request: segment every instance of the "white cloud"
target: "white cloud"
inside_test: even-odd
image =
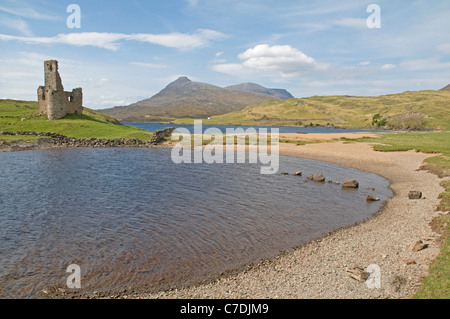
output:
[[[27,22],[21,19],[14,18],[10,18],[2,15],[0,15],[0,25],[1,25],[5,27],[19,31],[21,33],[26,36],[32,36],[32,33]]]
[[[127,40],[134,40],[142,42],[146,42],[160,45],[168,47],[175,48],[182,50],[187,50],[204,47],[208,45],[212,40],[216,40],[224,38],[226,36],[222,33],[217,31],[205,29],[199,29],[196,33],[192,34],[175,33],[163,34],[136,34],[127,36]]]
[[[196,7],[198,4],[199,0],[187,0],[187,1],[189,5],[189,6],[194,7]]]
[[[392,70],[393,69],[397,67],[396,65],[392,64],[383,64],[385,65],[381,66],[381,70],[386,71]]]
[[[150,68],[167,68],[167,66],[166,65],[150,63],[142,62],[129,62],[129,64]]]
[[[445,54],[450,54],[450,42],[446,42],[448,43],[443,43],[439,45],[438,45],[436,49],[440,52],[441,52]]]
[[[109,80],[108,78],[102,78],[97,82],[97,86],[100,86],[110,81]]]
[[[29,7],[20,7],[15,8],[5,7],[4,5],[0,5],[0,11],[6,12],[6,13],[14,15],[25,18],[29,18],[39,20],[59,20],[62,18],[54,16],[43,14]]]
[[[359,65],[364,66],[370,65],[372,63],[369,61],[363,61],[359,63]]]
[[[345,19],[338,20],[333,22],[333,24],[338,26],[345,27],[356,28],[360,29],[367,28],[367,20],[362,18],[343,18]]]
[[[425,59],[418,59],[405,61],[400,64],[401,67],[409,71],[433,71],[450,69],[450,62],[443,62],[441,61],[437,58],[429,58]]]
[[[109,33],[89,32],[62,34],[52,37],[22,37],[0,34],[0,40],[5,41],[18,41],[31,44],[65,44],[77,46],[90,46],[102,48],[109,50],[116,51],[120,50],[120,45],[119,41],[124,40],[132,40],[140,42],[144,42],[182,50],[190,50],[207,46],[211,41],[220,39],[226,36],[222,33],[217,31],[204,29],[200,29],[192,34],[179,33],[159,34],[133,34]]]
[[[288,45],[278,45],[270,46],[267,44],[260,44],[238,55],[238,58],[244,62],[238,63],[219,64],[213,65],[213,69],[219,72],[231,74],[248,74],[256,72],[261,72],[268,75],[287,77],[292,77],[315,72],[327,70],[330,65],[316,62],[314,58],[308,56],[301,51]]]

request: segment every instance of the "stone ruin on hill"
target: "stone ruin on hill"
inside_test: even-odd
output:
[[[77,88],[69,92],[65,92],[62,83],[58,70],[58,61],[54,60],[44,61],[45,79],[45,86],[40,86],[38,89],[38,96],[39,114],[47,114],[49,120],[57,120],[62,118],[69,114],[82,114],[83,107],[82,106],[82,88]]]

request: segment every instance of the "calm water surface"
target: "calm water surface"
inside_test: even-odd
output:
[[[392,195],[387,181],[379,176],[320,162],[281,156],[280,171],[293,172],[302,170],[305,176],[260,175],[260,164],[173,164],[170,158],[170,149],[63,149],[59,150],[40,150],[0,154],[0,297],[42,297],[42,290],[54,287],[66,287],[67,268],[71,263],[81,266],[82,291],[120,291],[126,289],[152,289],[173,287],[215,277],[226,270],[239,268],[317,238],[333,230],[364,220],[380,210],[381,203]],[[306,174],[320,172],[333,181],[355,177],[360,183],[359,190],[344,190],[336,184],[306,182]],[[380,197],[381,202],[365,203],[368,193]]]
[[[258,129],[265,128],[270,133],[271,129],[277,128],[279,131],[279,133],[299,133],[297,132],[306,133],[344,133],[367,132],[375,132],[379,133],[382,131],[376,131],[360,129],[329,128],[325,127],[315,127],[293,126],[258,126],[232,125],[207,125],[208,121],[204,120],[202,125],[203,131],[209,128],[216,128],[220,129],[224,134],[227,128],[233,129],[240,128],[246,129],[251,128],[256,128],[258,132]],[[154,132],[160,130],[170,127],[180,128],[184,128],[188,129],[192,133],[194,133],[194,125],[182,124],[178,125],[157,123],[155,122],[150,122],[148,123],[123,123],[123,124],[132,126]]]

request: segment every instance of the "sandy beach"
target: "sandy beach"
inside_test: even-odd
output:
[[[424,160],[433,155],[414,152],[375,152],[368,143],[325,142],[327,143],[301,145],[289,144],[280,144],[280,155],[300,157],[329,162],[381,175],[390,181],[394,196],[386,204],[382,213],[363,223],[336,231],[320,239],[294,249],[289,250],[275,258],[250,267],[243,271],[208,283],[176,290],[153,293],[127,294],[128,298],[271,298],[364,298],[408,298],[417,291],[421,281],[426,277],[430,264],[439,252],[438,234],[433,231],[429,225],[433,218],[443,213],[435,210],[439,202],[438,196],[444,189],[439,185],[442,180],[435,175],[420,168]],[[379,267],[380,288],[371,287],[365,282],[358,281],[348,276],[347,269],[355,266],[366,269],[370,264]],[[407,197],[410,190],[417,190],[423,193],[423,199],[412,200]],[[418,251],[413,251],[413,247],[419,239],[428,244],[428,248]],[[335,138],[327,134],[307,134],[308,138],[326,139]],[[350,138],[357,135],[344,134]]]

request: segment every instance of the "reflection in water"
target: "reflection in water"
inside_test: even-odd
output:
[[[274,256],[280,252],[319,237],[333,230],[364,220],[380,209],[381,203],[392,195],[387,181],[378,176],[326,163],[287,157],[280,158],[280,171],[293,172],[301,170],[306,174],[320,172],[333,181],[354,178],[361,182],[358,190],[344,191],[337,184],[306,182],[306,177],[259,174],[260,164],[172,164],[169,149],[67,149],[63,150],[42,150],[12,153],[0,153],[1,168],[0,177],[0,297],[39,297],[42,290],[51,287],[65,287],[67,277],[66,268],[74,263],[81,267],[82,288],[87,291],[95,290],[152,289],[192,283],[219,275],[224,271]],[[382,201],[375,203],[366,203],[365,199],[368,194],[380,197]]]

